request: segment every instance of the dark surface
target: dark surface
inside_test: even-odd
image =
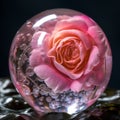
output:
[[[0,120],[120,120],[120,90],[107,89],[94,105],[82,113],[77,115],[75,118],[71,118],[74,116],[71,116],[65,113],[50,113],[41,117],[26,103],[16,91],[10,79],[6,78],[0,78]]]
[[[68,1],[62,0],[1,0],[0,5],[1,10],[0,11],[0,27],[1,25],[0,32],[0,40],[1,44],[0,51],[0,77],[8,76],[9,75],[8,64],[8,60],[10,45],[12,41],[14,36],[17,31],[25,21],[44,10],[56,8],[68,8],[77,10],[82,12],[86,14],[92,18],[101,26],[108,38],[112,49],[113,55],[113,69],[110,82],[109,83],[109,87],[120,89],[120,82],[119,77],[120,65],[119,60],[120,62],[120,53],[119,55],[120,47],[120,34],[120,29],[119,31],[120,25],[120,7],[119,0],[113,1],[115,0],[97,0],[99,1],[93,0],[72,0]]]

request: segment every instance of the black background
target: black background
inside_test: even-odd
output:
[[[9,76],[8,62],[9,52],[10,46],[13,38],[17,31],[25,21],[44,10],[56,8],[68,8],[80,11],[84,13],[94,19],[101,27],[107,36],[110,44],[111,46],[113,57],[113,68],[110,82],[109,83],[109,87],[120,89],[120,77],[119,79],[120,71],[120,22],[120,7],[119,0],[1,0],[0,4],[1,8],[0,13],[0,77],[4,77]]]

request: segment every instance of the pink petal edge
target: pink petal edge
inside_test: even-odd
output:
[[[60,92],[64,92],[62,91],[68,90],[71,83],[71,80],[66,78],[61,75],[56,71],[47,65],[40,65],[34,68],[34,73],[35,71],[36,75],[42,79],[44,79],[45,82],[48,87],[52,89],[55,93]]]

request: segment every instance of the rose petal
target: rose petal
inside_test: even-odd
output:
[[[59,31],[67,29],[78,29],[83,31],[87,31],[88,30],[88,26],[87,25],[84,21],[85,20],[81,19],[80,15],[79,17],[74,16],[76,17],[72,17],[68,19],[62,20],[57,23],[55,27],[55,31]]]
[[[64,45],[65,42],[71,40],[72,41],[77,37],[72,36],[74,37],[69,37],[71,36],[61,39],[63,40],[58,40],[57,42],[53,44],[54,45],[50,47],[52,47],[48,52],[48,56],[52,57],[56,55],[56,51],[58,53],[60,49],[61,49],[65,46]],[[53,42],[52,38],[51,41],[49,42],[50,44],[52,40]]]
[[[104,81],[108,81],[110,78],[110,76],[112,68],[112,56],[106,55],[105,64],[105,71],[106,73],[105,78],[106,80]]]
[[[86,23],[88,27],[94,26],[96,23],[89,17],[85,15],[81,15],[80,18],[82,20]]]
[[[105,77],[105,71],[106,73],[105,68],[105,63],[103,62],[98,65],[97,66],[94,70],[94,74],[96,81],[95,80],[94,84],[98,85],[103,82],[103,81]],[[102,61],[102,60],[101,59],[101,61]]]
[[[40,65],[34,68],[34,73],[35,71],[36,75],[42,79],[44,79],[45,82],[48,87],[52,89],[55,93],[60,92],[62,92],[68,89],[69,89],[70,83],[71,85],[71,80],[68,79],[59,74],[56,70],[55,72],[55,69],[53,69],[47,65]]]
[[[84,90],[88,90],[93,88],[95,84],[94,85],[94,81],[97,79],[94,79],[93,75],[91,74],[87,80],[84,85]]]
[[[93,27],[89,27],[88,32],[89,35],[93,38],[99,49],[100,55],[101,57],[105,52],[107,48],[106,43],[106,41],[107,39],[105,35],[102,31],[98,26],[91,26]]]
[[[72,91],[77,92],[79,92],[81,89],[83,85],[83,83],[78,82],[80,81],[74,80],[76,81],[73,81],[70,87]]]
[[[42,50],[41,52],[41,48],[36,49],[32,50],[31,54],[29,58],[30,65],[33,67],[34,67],[42,63],[42,59],[41,54]]]
[[[86,34],[81,31],[75,29],[72,29],[68,30],[62,30],[58,32],[52,36],[54,38],[51,38],[49,42],[52,42],[54,44],[52,46],[59,41],[63,41],[61,40],[67,37],[77,37],[76,41],[82,41],[84,45],[86,48],[86,49],[90,49],[91,47],[91,42],[87,35],[88,34]]]
[[[78,74],[76,74],[69,70],[66,69],[68,68],[66,68],[62,65],[58,63],[54,60],[54,64],[57,69],[64,74],[68,76],[72,79],[75,80],[73,79],[77,79],[81,77],[83,73],[83,71],[82,71]]]
[[[48,37],[50,35],[43,31],[38,31],[37,33],[36,31],[32,38],[31,45],[33,49],[36,48],[40,47]]]
[[[79,79],[75,80],[74,79],[70,87],[72,91],[77,92],[82,91],[80,90],[85,90],[85,88],[83,87],[89,78],[90,78],[91,74],[90,72],[89,74],[81,76]]]
[[[93,48],[90,54],[90,56],[88,62],[87,67],[85,71],[85,74],[88,74],[91,70],[92,72],[92,70],[100,61],[99,55],[99,51],[97,47],[95,46],[93,46]]]

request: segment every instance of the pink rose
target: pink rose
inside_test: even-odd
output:
[[[92,88],[94,86],[99,86],[105,79],[108,80],[110,75],[110,70],[111,66],[106,66],[108,62],[110,63],[112,62],[111,53],[107,40],[107,39],[102,31],[95,22],[86,16],[84,15],[80,15],[82,16],[66,17],[58,16],[57,22],[54,23],[54,27],[52,23],[53,30],[52,32],[48,32],[40,30],[34,33],[31,43],[32,49],[33,47],[29,61],[31,66],[33,67],[34,71],[39,78],[44,80],[44,81],[49,88],[50,88],[55,92],[62,92],[69,89],[76,92],[79,92],[80,90]],[[106,69],[108,70],[106,73]]]

